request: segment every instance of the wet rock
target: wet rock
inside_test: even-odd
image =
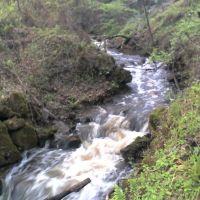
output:
[[[81,117],[76,119],[76,123],[88,123],[92,121],[92,118],[90,117]]]
[[[66,139],[67,144],[68,142],[68,147],[71,148],[77,148],[81,145],[81,141],[79,136],[77,135],[70,135],[72,136],[68,136]]]
[[[32,148],[36,146],[37,146],[38,140],[36,130],[29,124],[25,124],[25,125],[22,129],[15,131],[11,133],[11,137],[13,141],[13,143],[17,146],[19,150],[27,150]]]
[[[13,143],[8,133],[6,126],[1,122],[0,123],[0,167],[2,167],[2,166],[14,163],[20,160],[21,158],[20,154],[16,147]]]
[[[19,93],[16,92],[11,94],[7,101],[7,104],[11,109],[13,111],[20,114],[22,117],[26,117],[29,113],[29,110],[27,101],[24,95],[20,93]]]
[[[4,180],[0,179],[0,197],[2,195],[3,191],[3,181]]]
[[[129,162],[127,161],[137,161],[137,160],[142,158],[142,154],[145,149],[147,149],[148,145],[150,144],[151,138],[150,139],[149,135],[146,135],[142,137],[137,137],[132,143],[120,151],[122,155],[125,160],[125,161]]]
[[[80,147],[81,143],[81,139],[80,139],[79,135],[70,135],[68,136],[64,135],[60,135],[60,137],[58,137],[55,141],[51,142],[50,147],[53,148],[60,148],[65,150],[67,149],[76,148]]]
[[[78,129],[77,131],[76,126],[72,126],[69,130],[68,133],[71,134],[77,134],[78,133]],[[67,133],[67,132],[66,131],[66,133]]]
[[[132,77],[129,71],[127,71],[120,67],[117,67],[114,73],[112,78],[119,84],[121,85],[131,82],[132,78]]]
[[[69,113],[67,117],[69,120],[74,121],[76,118],[76,114],[74,113]]]
[[[49,127],[51,128],[39,128],[35,131],[37,131],[38,143],[40,147],[43,147],[44,146],[46,141],[54,138],[54,135],[57,131],[57,129],[53,127]]]
[[[62,121],[54,121],[54,125],[57,130],[58,133],[68,133],[70,129],[69,126],[70,125],[68,125]]]
[[[174,81],[174,75],[170,74],[168,74],[167,78],[168,82],[169,82],[173,83]]]
[[[14,117],[14,118],[6,120],[4,123],[7,127],[8,131],[15,131],[20,129],[24,127],[25,125],[25,120],[21,118],[18,118]]]
[[[1,121],[6,120],[16,115],[16,113],[14,112],[8,107],[4,105],[0,105],[0,120],[3,120]]]

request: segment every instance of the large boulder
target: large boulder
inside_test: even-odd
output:
[[[10,132],[18,130],[24,127],[25,125],[25,120],[21,118],[17,118],[16,117],[9,119],[5,121],[4,122],[4,123],[7,127],[8,131],[12,131]]]
[[[149,135],[146,135],[142,137],[137,137],[133,142],[126,147],[120,151],[122,155],[125,160],[125,161],[129,162],[127,161],[136,161],[142,158],[143,151],[147,149],[147,148],[150,143],[151,139]]]
[[[38,145],[38,140],[36,130],[29,124],[25,124],[25,126],[23,128],[13,132],[10,134],[14,144],[18,147],[19,150],[24,151],[22,150],[27,150],[33,148]]]
[[[6,126],[1,122],[0,123],[0,167],[5,165],[14,163],[20,160],[21,158],[20,154],[16,147],[13,143],[8,133]]]
[[[121,67],[117,67],[115,70],[113,75],[112,78],[113,79],[120,85],[123,85],[127,83],[131,82],[132,78],[131,73],[129,71],[125,70]]]
[[[28,103],[26,98],[23,94],[16,92],[15,92],[11,94],[9,98],[8,98],[6,103],[12,110],[13,111],[20,114],[23,117],[27,117],[27,116],[29,113]]]

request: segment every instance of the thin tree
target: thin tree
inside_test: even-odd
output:
[[[20,13],[22,12],[19,0],[16,0],[18,9]]]
[[[152,47],[154,44],[154,39],[151,27],[150,25],[148,12],[146,6],[146,1],[144,0],[142,0],[143,7],[146,20],[149,33],[151,39]]]

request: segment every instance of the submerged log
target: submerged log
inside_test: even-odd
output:
[[[63,192],[53,197],[47,198],[44,200],[60,200],[71,193],[80,191],[81,189],[91,182],[91,179],[89,178],[86,179],[74,185],[70,188],[67,189]]]

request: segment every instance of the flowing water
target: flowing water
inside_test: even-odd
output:
[[[7,200],[43,200],[48,197],[58,194],[67,188],[87,178],[91,178],[91,183],[84,187],[80,192],[71,194],[65,197],[64,200],[103,200],[112,189],[116,181],[120,179],[130,172],[129,167],[124,162],[119,150],[129,145],[137,136],[143,136],[147,130],[148,115],[152,110],[160,105],[166,104],[166,94],[169,89],[169,85],[166,79],[167,72],[161,63],[153,64],[148,64],[148,59],[138,56],[125,55],[114,50],[107,50],[107,53],[112,56],[118,64],[123,64],[125,69],[131,72],[133,78],[131,83],[128,84],[130,90],[126,91],[121,94],[114,97],[113,101],[101,106],[95,106],[87,111],[92,119],[91,123],[77,124],[76,130],[80,136],[83,143],[79,148],[71,150],[54,149],[50,149],[48,144],[42,149],[37,148],[24,153],[22,162],[11,169],[5,179],[5,186],[3,195],[0,199]]]

